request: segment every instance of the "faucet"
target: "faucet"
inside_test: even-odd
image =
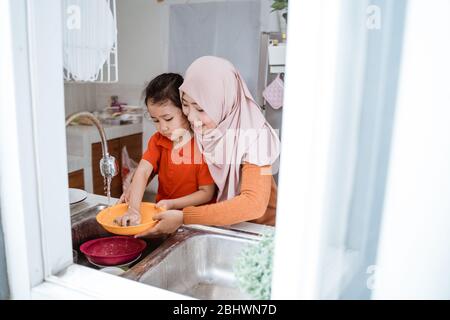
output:
[[[109,155],[108,150],[107,142],[104,130],[99,120],[91,113],[86,111],[81,111],[83,112],[78,112],[71,115],[66,118],[65,126],[68,126],[71,122],[80,117],[88,118],[97,128],[99,132],[101,140],[102,149],[102,153],[103,157],[100,161],[100,172],[104,178],[112,178],[118,174],[118,166],[116,160],[113,156]]]

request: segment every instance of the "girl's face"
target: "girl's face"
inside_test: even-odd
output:
[[[182,110],[176,106],[169,100],[163,104],[152,104],[148,101],[147,105],[150,116],[156,127],[159,132],[164,136],[168,138],[172,141],[176,141],[180,139],[186,132],[186,130],[189,131],[189,123],[187,119],[183,114]]]
[[[188,94],[184,93],[182,97],[183,112],[187,117],[193,131],[203,135],[209,132],[217,127],[217,125],[206,113]]]

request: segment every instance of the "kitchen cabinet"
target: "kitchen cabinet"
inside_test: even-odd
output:
[[[69,181],[69,186],[70,188],[85,189],[84,178],[84,170],[82,169],[80,170],[79,170],[69,173],[68,177]]]
[[[129,155],[132,159],[138,163],[142,156],[142,133],[140,133],[109,140],[108,141],[108,152],[115,157],[119,167],[119,173],[112,179],[111,186],[111,196],[118,198],[122,193],[122,178],[121,173],[122,163],[121,154],[123,147],[126,147]],[[102,153],[101,142],[92,143],[92,169],[93,191],[94,194],[103,195],[105,194],[104,185],[104,179],[100,172],[99,162],[102,157]]]

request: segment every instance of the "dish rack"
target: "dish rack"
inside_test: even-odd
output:
[[[116,0],[94,0],[97,1],[105,1],[107,6],[111,12],[114,22],[114,39],[113,44],[105,61],[97,70],[96,77],[88,80],[80,80],[65,66],[63,70],[64,83],[114,83],[118,82],[118,61],[117,38],[117,25]],[[80,45],[69,45],[64,48],[67,56],[72,54],[76,55],[77,50],[91,50],[91,52],[103,53],[105,49],[100,46],[93,47],[89,42],[90,34],[88,33],[83,36]],[[63,16],[67,19],[80,16],[83,11],[80,9],[87,10],[91,10],[96,7],[78,8],[82,3],[75,2],[70,0],[65,0],[63,3]],[[89,28],[91,33],[95,33],[97,27],[94,22],[92,25],[82,25],[77,28]],[[63,36],[66,37],[70,31],[69,22],[66,22],[66,29]],[[84,63],[81,59],[77,59]]]

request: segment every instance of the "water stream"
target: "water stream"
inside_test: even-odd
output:
[[[110,207],[111,191],[111,185],[112,177],[104,177],[104,191],[108,198],[108,204],[107,202],[108,207]]]

